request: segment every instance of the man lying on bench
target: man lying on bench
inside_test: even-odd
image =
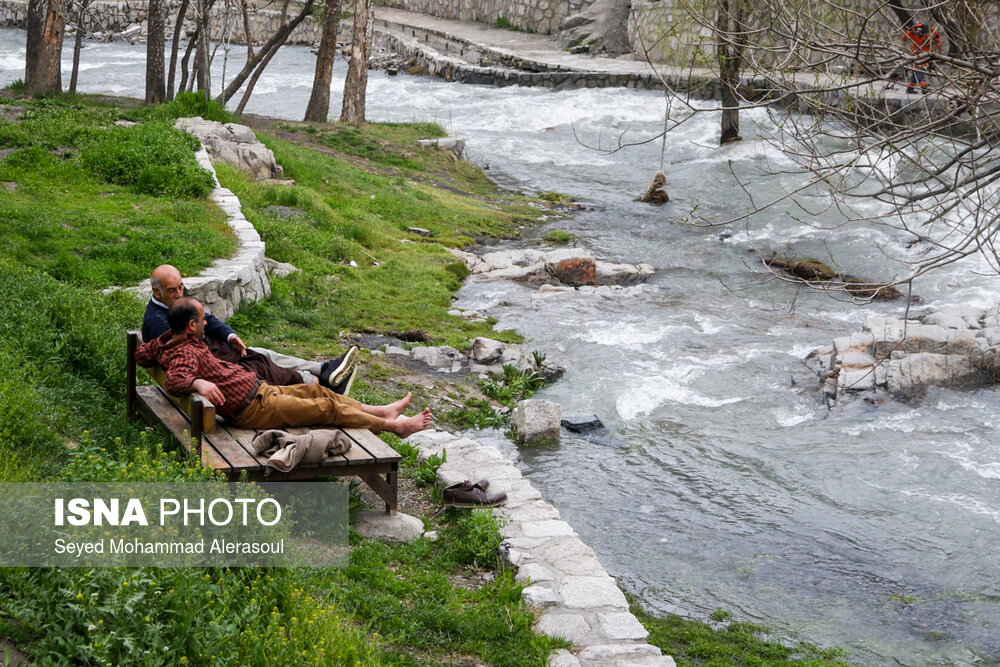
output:
[[[428,427],[433,419],[428,407],[413,417],[402,416],[410,401],[411,393],[389,405],[371,406],[338,394],[318,383],[275,386],[259,380],[256,375],[234,364],[214,357],[204,341],[205,315],[203,305],[194,298],[176,299],[166,315],[171,330],[137,348],[135,358],[137,363],[147,367],[158,363],[166,372],[166,390],[173,395],[197,391],[215,405],[217,414],[238,427],[252,429],[328,425],[368,429],[374,432],[388,431],[405,438]]]

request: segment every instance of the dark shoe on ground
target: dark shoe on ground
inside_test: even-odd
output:
[[[444,506],[461,508],[492,507],[504,504],[507,500],[507,494],[502,492],[493,494],[488,493],[486,489],[489,485],[488,481],[482,480],[474,484],[468,480],[446,487],[442,493]]]
[[[319,379],[321,385],[331,389],[336,393],[345,395],[353,382],[359,357],[359,348],[352,345],[343,355],[322,364]]]
[[[917,90],[914,86],[908,86],[907,89],[907,94],[916,94]]]

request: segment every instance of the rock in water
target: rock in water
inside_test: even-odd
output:
[[[669,197],[665,189],[666,179],[664,172],[660,171],[655,175],[643,194],[637,201],[648,203],[664,203],[669,201]]]

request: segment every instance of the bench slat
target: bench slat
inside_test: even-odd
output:
[[[169,401],[165,393],[157,386],[138,386],[136,390],[140,409],[143,413],[148,423],[161,423],[182,445],[188,452],[191,448],[190,443],[191,424],[187,417],[179,408]],[[225,458],[211,446],[204,443],[201,448],[200,459],[203,465],[224,471],[228,471],[231,467]]]
[[[206,398],[196,393],[181,395],[175,395],[169,394],[166,390],[166,372],[159,366],[144,368],[148,373],[158,384],[170,401],[183,411],[187,415],[191,414],[193,397],[197,395],[201,397],[203,404],[203,425],[202,430],[206,433],[213,431],[216,424],[216,410],[214,405]]]
[[[401,460],[401,455],[377,436],[367,429],[347,428],[341,428],[356,444],[358,446],[369,452],[374,459],[378,462],[397,462]]]

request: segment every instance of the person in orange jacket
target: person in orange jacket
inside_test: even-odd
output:
[[[902,39],[904,43],[909,46],[912,53],[916,55],[929,53],[932,47],[940,51],[942,47],[942,42],[938,30],[929,28],[927,24],[915,18],[910,27],[906,30]],[[928,86],[926,75],[928,58],[924,58],[914,63],[909,75],[907,83],[907,94],[915,94],[918,88],[925,94]]]

